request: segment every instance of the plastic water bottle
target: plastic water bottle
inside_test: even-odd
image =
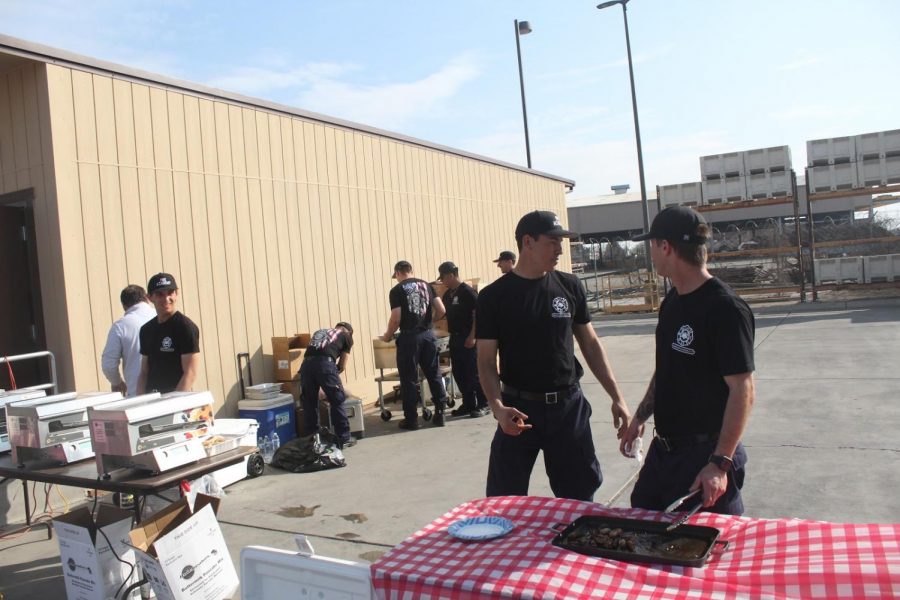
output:
[[[273,431],[271,435],[271,441],[273,456],[280,446],[280,439],[277,433],[277,431]]]
[[[258,445],[263,458],[265,464],[270,464],[273,456],[274,452],[272,448],[272,444],[269,436],[264,435],[260,437]]]

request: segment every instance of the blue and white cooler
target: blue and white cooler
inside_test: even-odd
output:
[[[293,397],[289,394],[280,393],[281,385],[274,383],[267,383],[246,387],[246,399],[238,402],[239,414],[240,418],[254,418],[259,424],[257,436],[270,436],[273,431],[277,431],[281,445],[296,437],[295,414]]]

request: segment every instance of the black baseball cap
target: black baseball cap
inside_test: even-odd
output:
[[[504,260],[508,260],[515,261],[516,259],[516,254],[511,251],[505,250],[500,252],[499,257],[492,262],[497,263]]]
[[[540,211],[536,210],[525,215],[519,220],[515,232],[516,240],[520,239],[525,235],[530,235],[536,237],[541,234],[568,238],[577,237],[578,233],[563,229],[563,228],[557,215],[551,211]]]
[[[412,271],[412,264],[405,260],[402,260],[397,262],[394,266],[392,274],[392,278],[394,278],[397,272],[406,273]]]
[[[447,261],[440,264],[438,268],[439,274],[439,280],[444,276],[448,274],[458,274],[458,267],[451,261]]]
[[[353,328],[351,324],[347,322],[343,321],[336,323],[335,328],[340,327],[342,327],[346,329],[351,336],[353,335]]]
[[[670,206],[659,213],[654,219],[648,232],[633,237],[631,241],[641,241],[649,239],[662,239],[672,242],[694,244],[705,244],[709,238],[708,231],[700,234],[697,229],[702,225],[706,225],[705,219],[698,213],[688,207],[678,206]]]
[[[148,283],[147,290],[148,294],[152,294],[156,291],[163,290],[177,290],[178,286],[173,275],[166,273],[158,273],[151,277]]]

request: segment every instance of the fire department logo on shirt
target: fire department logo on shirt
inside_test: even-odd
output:
[[[686,324],[681,326],[681,327],[676,334],[676,339],[672,346],[673,349],[684,354],[693,355],[695,354],[695,350],[689,347],[694,339],[694,333],[692,329],[689,325]]]
[[[554,318],[567,318],[571,317],[569,310],[569,305],[567,299],[563,297],[555,297],[552,302],[553,312],[551,315]]]
[[[162,339],[161,344],[160,350],[164,352],[169,352],[173,351],[173,342],[171,338],[167,336]]]

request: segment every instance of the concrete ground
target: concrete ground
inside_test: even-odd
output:
[[[757,306],[757,401],[744,439],[750,458],[744,496],[748,516],[764,518],[794,517],[841,522],[897,522],[900,517],[900,435],[900,404],[896,401],[900,378],[900,299],[882,299],[875,301]],[[450,419],[444,428],[425,427],[413,433],[397,430],[398,416],[384,424],[373,409],[366,417],[366,438],[346,452],[348,466],[340,469],[311,474],[290,474],[274,470],[257,479],[241,481],[229,487],[218,516],[236,566],[241,548],[253,544],[293,550],[295,534],[306,534],[319,554],[355,560],[373,560],[418,529],[459,504],[483,495],[490,441],[495,427],[493,419]],[[0,592],[3,599],[65,597],[57,545],[38,530],[13,540],[0,540]],[[632,411],[638,404],[653,369],[653,334],[657,316],[600,317],[594,323],[610,356],[616,376]],[[605,478],[595,500],[627,507],[629,491],[638,464],[619,455],[606,395],[590,374],[583,383],[594,409],[594,435]],[[552,496],[540,461],[532,479],[531,494]]]

